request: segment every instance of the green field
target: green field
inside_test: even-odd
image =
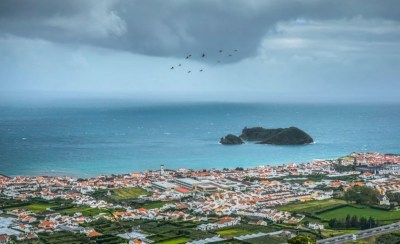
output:
[[[185,237],[193,240],[196,239],[202,239],[211,237],[216,235],[213,233],[203,232],[195,229],[197,224],[190,222],[186,222],[180,221],[176,222],[166,221],[155,221],[139,220],[135,220],[133,224],[136,226],[140,224],[140,228],[146,233],[150,235],[147,237],[157,243],[165,241],[169,241],[178,238]]]
[[[48,208],[56,207],[56,205],[41,203],[33,203],[25,206],[17,207],[7,208],[6,210],[23,209],[29,210],[35,213],[46,211],[47,207]]]
[[[340,208],[319,214],[317,216],[325,220],[329,220],[335,218],[339,219],[342,218],[346,218],[347,215],[355,215],[360,218],[360,217],[364,217],[368,218],[371,217],[377,220],[395,220],[400,219],[400,211],[387,211],[383,210],[375,209],[365,206],[356,207],[350,206],[346,206],[341,208]]]
[[[160,208],[167,204],[172,204],[176,202],[167,201],[165,202],[151,202],[147,204],[145,204],[144,203],[143,208],[148,209]]]
[[[215,232],[219,235],[220,235],[225,238],[229,238],[228,239],[233,237],[245,235],[251,234],[255,233],[249,230],[238,228],[231,228],[233,229],[229,229],[217,231]]]
[[[169,240],[158,242],[156,243],[161,244],[179,244],[186,243],[192,240],[189,238],[184,237],[180,237],[178,238],[177,238]]]
[[[109,196],[108,197],[114,200],[125,200],[138,198],[141,195],[150,195],[148,194],[150,193],[142,188],[133,187],[135,188],[122,188],[113,190],[111,195]]]
[[[14,199],[2,198],[5,197],[0,195],[0,208],[3,209],[8,209],[12,207],[14,205],[18,205],[23,204],[25,203],[19,200]],[[29,204],[28,202],[26,205]]]
[[[133,225],[133,221],[109,221],[105,219],[100,219],[98,220],[83,224],[83,226],[88,227],[92,227],[97,231],[103,234],[108,235],[116,235],[118,234],[130,232],[131,229]]]
[[[239,224],[241,225],[234,226],[230,228],[228,227],[225,229],[210,231],[225,238],[231,238],[233,237],[245,235],[257,233],[261,232],[266,233],[276,231],[282,229],[278,226],[274,225],[263,226],[259,225]]]
[[[315,201],[311,201],[300,203],[295,203],[287,205],[279,206],[277,208],[278,210],[283,211],[293,212],[295,211],[299,213],[306,214],[310,214],[316,212],[336,206],[344,204],[346,204],[346,201],[337,199],[326,199],[328,200]]]
[[[93,197],[98,200],[104,200],[108,202],[116,202],[128,200],[132,200],[136,199],[141,195],[150,195],[150,193],[144,189],[142,188],[136,187],[133,187],[129,188],[122,188],[110,190],[99,190],[89,194]]]
[[[110,213],[107,211],[102,209],[86,207],[73,207],[75,208],[71,208],[62,210],[59,211],[60,214],[71,215],[76,214],[74,213],[80,212],[85,216],[95,216],[101,214],[109,215]]]
[[[94,243],[88,238],[84,235],[80,234],[76,234],[71,232],[67,232],[61,231],[62,232],[44,233],[39,233],[39,236],[41,243],[78,243]]]

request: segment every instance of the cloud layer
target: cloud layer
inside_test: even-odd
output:
[[[249,1],[235,0],[226,1],[218,0],[185,1],[181,0],[164,1],[160,0],[135,1],[125,0],[95,0],[81,1],[77,0],[65,1],[40,0],[36,1],[16,0],[2,0],[0,4],[0,29],[1,33],[68,43],[80,43],[124,50],[147,55],[181,57],[192,52],[198,54],[205,52],[216,54],[219,49],[233,50],[240,49],[240,54],[233,57],[235,61],[255,55],[266,33],[274,30],[278,23],[299,19],[320,20],[347,19],[358,17],[369,19],[382,19],[398,21],[400,17],[400,2],[393,0],[380,1],[364,0],[341,1],[327,0],[323,1],[311,0],[283,1],[279,0],[261,1],[253,0]]]
[[[396,0],[375,1],[371,0],[295,0],[291,1],[273,0],[266,1],[262,0],[173,0],[169,1],[157,0],[136,1],[126,0],[73,0],[65,1],[43,0],[1,0],[0,8],[0,95],[21,97],[44,92],[56,97],[60,94],[78,93],[114,96],[135,96],[162,97],[187,100],[258,101],[299,101],[309,100],[356,101],[361,100],[384,101],[400,101],[395,91],[400,88],[398,80],[400,67],[400,2]],[[172,72],[169,68],[182,62],[182,67]],[[193,55],[189,61],[184,58],[188,53]],[[186,75],[188,70],[193,71],[190,76]],[[199,75],[199,69],[207,70]],[[204,52],[206,57],[200,58]]]

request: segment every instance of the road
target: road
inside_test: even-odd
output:
[[[392,231],[399,230],[400,228],[400,222],[392,224],[378,227],[365,230],[364,230],[350,234],[343,235],[335,237],[325,239],[316,241],[319,244],[339,244],[354,240],[353,237],[355,236],[357,240],[362,239]]]

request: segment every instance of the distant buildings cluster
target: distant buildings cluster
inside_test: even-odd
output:
[[[275,206],[283,205],[293,202],[328,199],[333,197],[332,189],[339,188],[345,190],[356,185],[365,185],[375,188],[381,195],[380,204],[385,205],[389,204],[386,193],[400,191],[400,181],[391,176],[400,174],[400,155],[373,153],[352,153],[351,155],[335,160],[317,160],[313,162],[298,164],[291,163],[278,166],[262,166],[247,169],[211,170],[194,171],[185,169],[167,170],[163,166],[158,170],[118,175],[102,176],[86,179],[78,179],[70,177],[52,177],[48,176],[7,178],[9,177],[0,177],[0,190],[2,198],[24,201],[35,198],[49,200],[60,198],[72,201],[74,205],[110,209],[112,216],[84,216],[78,212],[70,216],[64,215],[50,209],[42,213],[40,222],[37,214],[22,208],[3,211],[14,218],[0,220],[3,224],[0,228],[0,238],[6,240],[12,235],[21,240],[36,238],[38,233],[60,230],[83,233],[92,238],[102,234],[93,229],[81,227],[83,223],[87,223],[104,217],[111,221],[143,219],[156,220],[179,220],[199,222],[209,221],[206,224],[199,224],[197,229],[202,230],[216,229],[239,224],[242,217],[252,217],[258,219],[261,225],[267,221],[297,224],[305,217],[274,209]],[[151,209],[126,207],[89,196],[94,191],[138,187],[146,189],[151,194],[138,197],[144,201],[168,201],[181,200],[166,204],[161,207]],[[325,175],[329,177],[317,182],[310,180],[299,181],[309,175]],[[335,180],[336,176],[357,176],[359,180],[353,181]],[[217,217],[216,221],[209,222],[211,216]],[[322,228],[311,225],[310,228]]]

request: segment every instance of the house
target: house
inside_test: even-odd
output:
[[[11,242],[11,237],[9,235],[5,234],[1,234],[0,237],[0,244],[12,243]]]
[[[18,217],[18,220],[23,223],[32,223],[38,220],[37,219],[37,218],[30,215],[22,215]]]
[[[390,204],[389,198],[385,195],[381,195],[383,196],[379,196],[377,197],[379,202],[379,205],[384,205],[389,206]]]
[[[238,218],[227,217],[223,217],[219,219],[220,220],[216,222],[216,223],[219,229],[220,228],[227,227],[227,226],[231,226],[239,224],[241,219],[240,217]]]
[[[248,224],[257,225],[266,226],[269,224],[265,221],[263,220],[259,220],[257,221],[252,221],[248,222]]]
[[[55,222],[44,220],[46,221],[42,221],[38,226],[40,228],[47,230],[54,230],[55,228],[56,223]]]
[[[103,235],[101,233],[94,231],[90,232],[86,235],[90,238],[99,236]]]
[[[26,233],[30,233],[32,228],[32,225],[26,224],[22,224],[21,222],[18,226],[14,226],[14,229],[17,229],[21,231]]]
[[[267,222],[263,220],[260,220],[256,222],[256,226],[257,225],[267,226],[269,224]]]
[[[225,227],[232,226],[236,225],[240,223],[241,219],[240,217],[236,218],[228,217],[221,217],[218,222],[213,223],[203,224],[196,227],[196,229],[204,231],[215,229],[223,228]]]
[[[30,240],[38,238],[37,234],[35,233],[24,233],[26,234],[21,234],[17,236],[17,240]]]
[[[215,229],[217,228],[216,224],[212,223],[207,223],[209,224],[202,224],[196,227],[196,229],[203,231],[205,231]]]
[[[129,244],[145,244],[145,242],[142,242],[144,241],[137,239],[133,239],[135,240],[131,240],[130,239]]]
[[[308,228],[315,230],[322,230],[324,229],[324,225],[323,224],[313,223],[309,223],[308,226]]]

